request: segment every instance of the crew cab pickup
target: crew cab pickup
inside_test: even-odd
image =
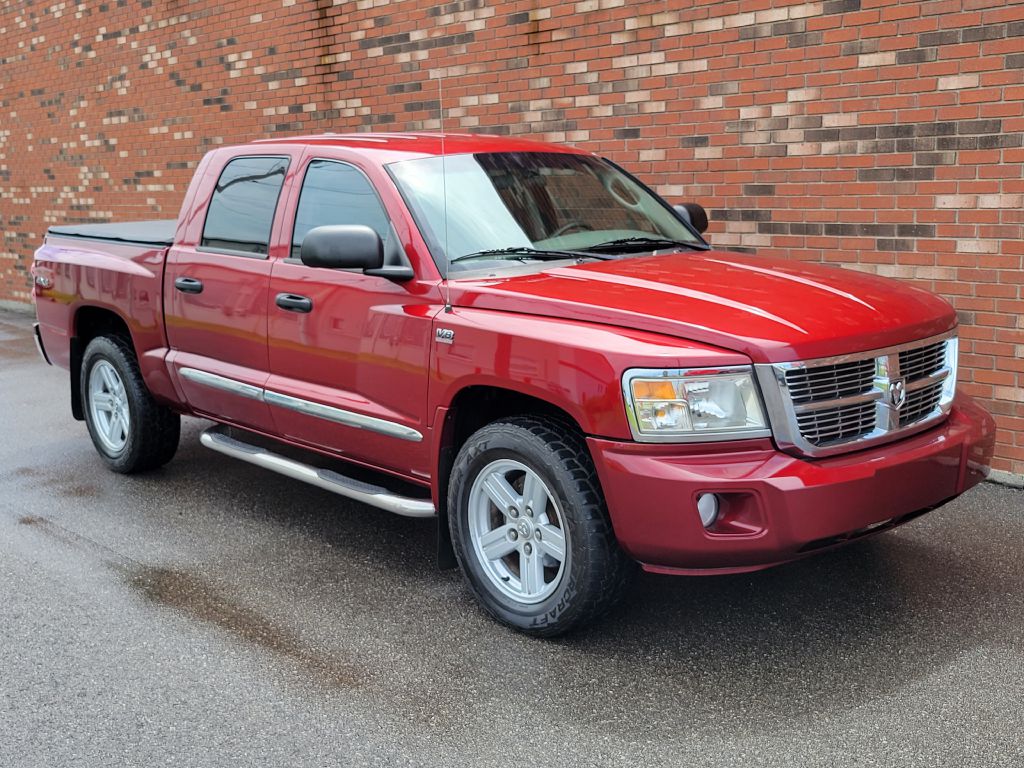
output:
[[[70,371],[71,407],[109,468],[124,473],[154,469],[173,458],[182,413],[214,421],[200,441],[213,450],[396,514],[438,517],[440,563],[460,566],[469,589],[493,617],[528,634],[554,635],[589,621],[617,601],[638,564],[648,571],[675,574],[737,573],[783,563],[900,525],[956,497],[985,477],[994,444],[994,421],[956,387],[958,339],[955,311],[943,299],[910,285],[844,269],[714,250],[702,236],[708,220],[698,204],[672,206],[616,164],[579,149],[497,137],[450,134],[325,135],[262,141],[215,149],[199,163],[176,221],[52,226],[33,264],[38,339],[44,359]]]

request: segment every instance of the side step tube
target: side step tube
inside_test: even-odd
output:
[[[431,501],[398,496],[381,487],[349,478],[330,470],[314,467],[285,457],[258,446],[243,442],[227,435],[217,426],[202,432],[200,439],[204,446],[232,457],[324,489],[353,500],[397,514],[410,517],[433,517],[436,513]]]

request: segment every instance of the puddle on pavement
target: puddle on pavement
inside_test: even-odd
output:
[[[72,484],[61,487],[59,491],[60,495],[73,498],[94,498],[99,496],[103,493],[97,486],[86,484]]]
[[[15,339],[0,339],[0,360],[11,359],[21,359],[38,356],[38,352],[33,341],[22,338]],[[45,366],[45,364],[40,358],[39,363]]]
[[[152,602],[172,608],[192,618],[221,628],[249,643],[258,645],[297,663],[323,683],[340,687],[351,687],[361,684],[361,675],[353,668],[337,659],[318,654],[303,643],[292,633],[274,624],[254,610],[234,603],[217,588],[196,575],[186,571],[157,567],[139,567],[127,576],[126,582]]]
[[[38,354],[34,342],[29,318],[25,317],[24,323],[12,322],[0,317],[0,360],[7,358],[19,358]]]
[[[294,633],[277,625],[253,609],[236,603],[216,586],[197,574],[172,568],[148,566],[133,560],[98,542],[69,530],[41,516],[21,516],[17,524],[32,527],[48,536],[80,551],[99,556],[104,565],[121,575],[125,583],[152,603],[170,608],[194,620],[217,627],[248,643],[270,651],[297,664],[320,684],[348,688],[360,685],[364,678],[358,669],[338,658],[319,653],[300,640]]]
[[[0,480],[10,477],[21,479],[30,479],[43,477],[48,480],[47,486],[52,488],[62,496],[81,499],[100,497],[104,492],[99,486],[89,483],[80,482],[55,473],[46,473],[36,467],[18,467],[12,471],[0,473]]]

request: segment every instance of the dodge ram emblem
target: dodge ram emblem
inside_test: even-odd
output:
[[[901,409],[906,400],[906,390],[904,380],[897,379],[891,382],[889,393],[890,402],[893,408],[897,410]]]

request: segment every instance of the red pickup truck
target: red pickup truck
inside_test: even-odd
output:
[[[650,572],[687,574],[737,573],[779,564],[897,526],[957,496],[984,478],[995,441],[993,419],[957,389],[956,314],[944,300],[907,284],[840,269],[713,250],[702,237],[707,217],[697,204],[672,207],[620,166],[579,149],[504,138],[466,135],[364,134],[297,137],[217,149],[201,160],[176,221],[52,226],[32,268],[43,358],[70,371],[72,414],[85,421],[99,456],[115,471],[136,473],[170,461],[179,440],[180,413],[217,421],[200,439],[211,449],[400,515],[437,516],[441,564],[460,566],[470,589],[491,616],[531,635],[556,635],[591,619],[618,600],[637,564]]]

